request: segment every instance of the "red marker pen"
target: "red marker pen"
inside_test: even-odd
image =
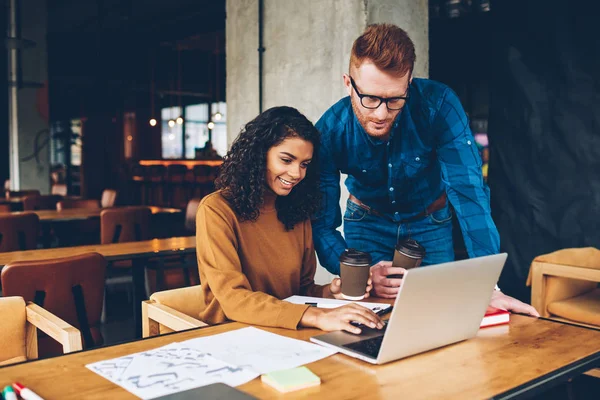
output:
[[[15,390],[19,395],[22,399],[27,400],[45,400],[39,396],[35,393],[21,384],[17,382],[16,382],[12,384],[12,385]]]

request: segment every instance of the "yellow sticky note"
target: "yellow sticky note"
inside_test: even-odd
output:
[[[320,378],[307,368],[303,366],[291,369],[277,371],[262,375],[261,378],[262,382],[266,383],[281,392],[289,392],[313,386],[320,385],[321,381]]]

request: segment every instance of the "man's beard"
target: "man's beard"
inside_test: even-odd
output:
[[[359,122],[367,134],[372,137],[378,139],[382,140],[386,140],[390,137],[390,133],[393,126],[394,119],[386,119],[387,126],[383,129],[375,129],[374,130],[372,126],[368,126],[371,119],[362,113],[365,109],[360,103],[356,103],[353,97],[351,97],[351,102],[353,111]],[[385,106],[385,104],[381,106]]]

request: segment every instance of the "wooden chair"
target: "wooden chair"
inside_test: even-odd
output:
[[[55,210],[58,202],[63,198],[59,195],[30,195],[23,198],[23,211],[48,210]]]
[[[81,332],[66,322],[39,306],[30,302],[26,303],[22,297],[2,297],[0,301],[0,317],[3,321],[0,325],[0,366],[34,359],[38,357],[37,329],[39,329],[61,345],[64,353],[68,353],[82,349]]]
[[[101,227],[101,242],[102,244],[127,242],[149,240],[151,210],[147,207],[122,207],[124,208],[107,209],[102,211],[100,215]]]
[[[180,164],[172,164],[167,166],[165,182],[166,182],[167,197],[167,204],[171,207],[181,207],[183,201],[185,205],[185,201],[188,196],[188,186],[189,182],[185,179],[189,169],[184,165]]]
[[[63,199],[56,204],[56,209],[59,211],[66,209],[76,209],[80,208],[87,209],[99,209],[100,205],[99,201],[94,199]]]
[[[146,273],[147,291],[150,294],[159,291],[184,287],[200,283],[196,259],[195,255],[165,257],[148,262]],[[195,224],[197,211],[201,198],[193,198],[187,203],[184,225],[184,229],[186,233],[191,235],[195,234]]]
[[[207,326],[207,324],[199,320],[198,316],[200,312],[201,296],[200,285],[153,293],[149,300],[142,302],[142,334],[144,338],[158,335],[175,331],[180,331],[200,327]]]
[[[527,285],[532,287],[532,304],[543,317],[590,327],[597,329],[600,327],[600,289],[597,284],[600,280],[600,250],[588,246],[588,248],[575,248],[565,249],[536,257],[531,264]],[[600,368],[585,373],[600,378]]]
[[[116,190],[112,189],[107,189],[103,190],[100,202],[102,208],[106,208],[113,207],[115,206],[118,192]]]
[[[202,198],[198,197],[190,199],[186,207],[185,219],[184,226],[185,230],[190,234],[195,234],[196,230],[196,216],[198,208]]]
[[[11,205],[9,204],[0,204],[0,213],[8,213],[12,211]]]
[[[46,260],[13,262],[6,265],[1,272],[1,281],[5,296],[21,296],[27,301],[32,301],[80,330],[85,348],[90,348],[103,344],[103,338],[99,329],[104,293],[104,281],[106,270],[106,260],[98,253],[88,253],[75,256]],[[61,354],[61,349],[46,336],[39,336],[39,354],[44,356]]]
[[[0,214],[0,252],[20,251],[34,249],[37,247],[37,240],[39,228],[39,217],[34,213],[24,213],[20,214]]]
[[[149,207],[136,207],[110,208],[102,211],[100,215],[100,244],[118,243],[140,241],[149,239],[151,211]],[[131,261],[118,261],[110,264],[109,267],[106,282],[107,297],[109,289],[124,285],[127,291],[128,297],[131,297],[132,289],[132,278],[130,270],[132,263]],[[105,321],[107,312],[105,304],[102,320]]]

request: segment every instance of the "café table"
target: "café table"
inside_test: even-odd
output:
[[[338,353],[307,365],[322,381],[321,385],[283,394],[255,379],[237,388],[259,399],[399,399],[513,399],[526,398],[549,389],[592,368],[600,365],[600,331],[553,321],[512,314],[510,324],[481,329],[475,338],[382,365],[376,366]],[[232,322],[149,338],[128,343],[0,368],[0,387],[18,381],[46,399],[135,399],[132,394],[89,370],[84,365],[160,347],[174,342],[226,332],[248,326],[237,322]],[[301,340],[306,340],[322,332],[315,329],[291,330],[257,327],[274,333]]]
[[[89,219],[98,218],[100,217],[100,213],[107,208],[90,209],[84,208],[75,208],[73,209],[65,209],[60,211],[56,210],[39,210],[29,211],[38,215],[40,222],[45,223],[85,220]],[[152,206],[147,206],[153,215],[161,215],[165,214],[169,215],[181,213],[181,210],[176,208],[171,208]],[[24,212],[15,212],[12,214],[19,214]],[[123,207],[112,207],[115,208],[125,208]]]
[[[42,238],[42,245],[46,248],[50,247],[51,241],[51,229],[54,224],[58,224],[75,221],[95,220],[99,219],[102,211],[107,209],[124,208],[127,206],[119,206],[120,207],[90,209],[86,208],[80,208],[57,210],[40,210],[26,211],[35,213],[39,218],[41,226]],[[181,215],[182,211],[176,208],[171,208],[152,206],[147,206],[150,210],[153,217],[160,217]],[[18,215],[24,213],[23,210],[18,212],[12,212],[9,214]]]
[[[187,255],[195,253],[195,236],[177,237],[134,242],[90,245],[69,247],[20,251],[0,253],[0,271],[5,264],[20,261],[37,261],[78,255],[91,252],[95,252],[104,256],[107,261],[111,262],[128,260],[132,260],[133,300],[133,309],[135,332],[136,337],[141,337],[141,302],[146,299],[145,290],[144,273],[146,261],[151,258]]]

